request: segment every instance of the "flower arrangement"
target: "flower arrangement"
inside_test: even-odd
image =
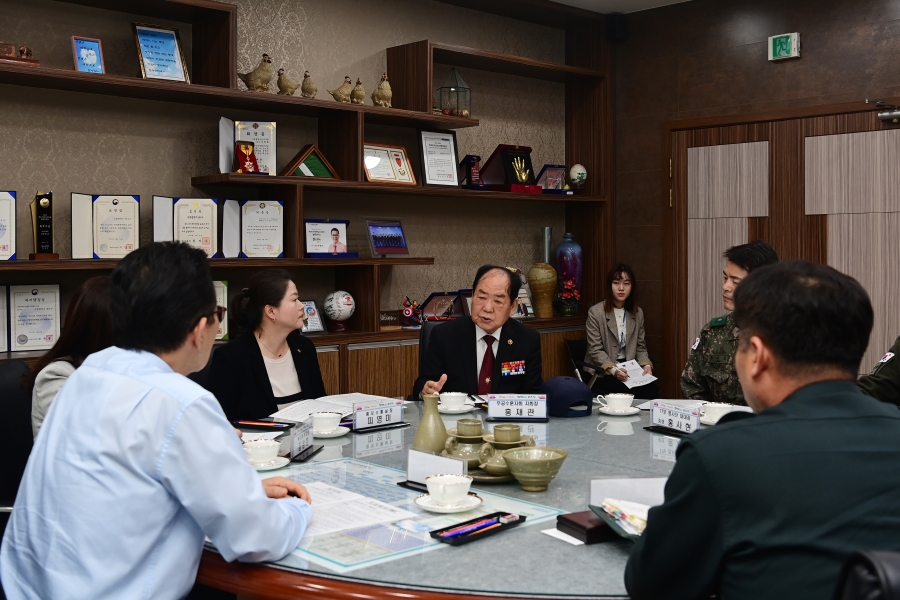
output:
[[[568,279],[560,282],[559,287],[560,289],[558,294],[561,305],[562,312],[564,316],[573,315],[577,312],[578,303],[581,299],[580,291],[576,288],[574,279]]]

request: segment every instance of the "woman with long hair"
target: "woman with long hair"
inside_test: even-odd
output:
[[[298,290],[288,271],[281,269],[266,269],[251,277],[250,284],[232,299],[230,313],[243,334],[214,351],[207,386],[219,401],[228,420],[263,418],[279,410],[279,406],[300,400],[316,398],[326,395],[314,344],[300,333],[305,316],[305,307],[299,299]]]
[[[98,276],[87,280],[78,287],[70,300],[60,336],[54,345],[34,366],[24,379],[23,384],[32,391],[32,429],[35,438],[57,394],[67,379],[89,355],[113,345],[112,322],[110,303],[110,276]]]
[[[635,359],[643,368],[643,374],[651,374],[653,366],[649,358],[646,346],[643,313],[637,302],[637,280],[631,267],[625,264],[618,264],[609,271],[606,280],[610,298],[592,306],[588,313],[586,332],[588,346],[585,361],[602,369],[592,389],[595,393],[630,393],[641,399],[653,399],[657,397],[659,390],[655,382],[631,388],[627,387],[628,374],[615,364]]]

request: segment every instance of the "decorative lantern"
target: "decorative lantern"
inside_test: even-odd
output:
[[[459,116],[467,118],[471,117],[471,100],[469,87],[453,67],[438,89],[438,107],[441,113],[445,115]]]

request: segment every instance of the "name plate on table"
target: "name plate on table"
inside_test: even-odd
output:
[[[308,448],[312,446],[313,440],[313,427],[311,421],[298,423],[293,429],[291,435],[291,458],[295,457]]]
[[[547,419],[547,403],[545,394],[487,394],[488,418],[492,419],[519,420],[528,420]]]
[[[425,479],[431,475],[444,474],[452,474],[467,475],[468,465],[467,461],[453,457],[410,449],[408,454],[407,469],[407,481],[397,482],[399,486],[420,490],[427,489]]]
[[[652,449],[651,458],[668,462],[676,462],[676,452],[680,439],[664,435],[652,435]]]
[[[699,429],[699,408],[685,407],[654,400],[651,407],[651,426],[646,429],[681,435],[689,434]]]
[[[353,403],[353,428],[356,432],[377,428],[396,425],[402,423],[402,400],[383,399]]]
[[[365,433],[354,437],[353,441],[354,457],[359,459],[375,455],[403,450],[405,432],[402,430],[385,430]]]

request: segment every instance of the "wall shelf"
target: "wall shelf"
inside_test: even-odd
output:
[[[434,264],[434,257],[395,257],[391,258],[275,258],[263,259],[239,258],[214,258],[209,260],[210,268],[214,269],[229,268],[316,267],[375,266],[395,266],[428,265]],[[0,272],[45,271],[43,272],[82,270],[87,271],[111,271],[118,262],[118,259],[59,259],[61,260],[41,261],[20,260],[0,262]]]
[[[603,78],[605,73],[597,70],[503,54],[466,47],[434,42],[429,42],[432,54],[432,62],[454,66],[556,82],[566,82],[574,78]]]

